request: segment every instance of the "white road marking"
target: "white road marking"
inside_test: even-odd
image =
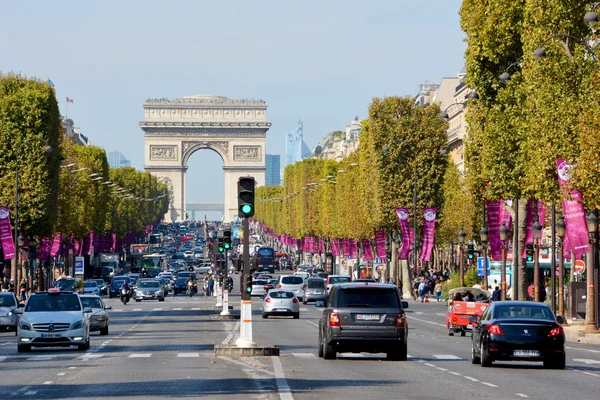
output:
[[[573,359],[573,361],[580,362],[587,364],[600,364],[600,362],[599,360],[587,359]]]
[[[520,393],[516,393],[517,396],[524,398],[528,398],[529,396],[525,394]]]
[[[53,383],[53,381],[46,381],[42,383],[44,384],[42,385],[49,385]]]
[[[436,315],[441,316],[446,316],[446,314],[444,313],[435,313]]]
[[[111,311],[123,311],[123,309],[114,309]]]
[[[444,328],[446,327],[445,324],[435,322],[431,321],[424,320],[413,317],[409,315],[408,318],[410,320],[415,320],[417,321],[426,323],[438,326],[444,327]]]
[[[462,358],[454,355],[433,355],[436,359],[445,360],[462,360]]]
[[[318,328],[319,326],[319,325],[311,321],[306,320],[304,321]]]
[[[47,361],[51,360],[55,358],[54,356],[35,356],[33,357],[27,358],[27,361]]]
[[[68,368],[68,369],[72,370],[77,368],[78,367],[72,366]]]
[[[142,311],[142,309],[138,308],[136,309],[131,310],[135,312],[136,311]]]
[[[64,376],[67,374],[63,372],[60,373],[58,373],[57,376]]]
[[[199,357],[199,353],[195,353],[191,352],[193,353],[178,353],[178,358],[192,358]]]
[[[306,308],[300,308],[299,311],[302,312],[307,312],[310,311]]]
[[[202,309],[197,307],[195,308],[191,308],[191,310],[196,311],[198,311]]]
[[[162,311],[162,308],[155,308],[151,311]]]
[[[566,345],[565,349],[576,350],[585,351],[595,353],[600,353],[600,350],[586,349],[571,347],[567,347]]]
[[[462,374],[452,371],[446,371],[449,373],[457,376],[461,376]]]
[[[464,376],[464,378],[470,380],[474,382],[479,382],[479,380],[473,377],[468,376]]]
[[[436,367],[436,369],[443,371],[449,371],[447,369],[439,367]]]
[[[585,371],[580,371],[584,374],[591,375],[591,376],[600,377],[600,375],[592,373]]]
[[[426,365],[430,367],[436,367],[436,366],[430,363],[424,363],[424,365]]]
[[[219,358],[229,362],[232,363],[245,367],[249,367],[258,372],[260,372],[271,376],[275,376],[275,373],[261,368],[253,367],[252,365],[245,363],[244,362],[235,360],[228,357],[223,356],[219,356]]]
[[[133,353],[129,355],[128,358],[147,358],[151,357],[152,353]]]
[[[7,343],[2,343],[1,346],[6,346],[11,344],[11,342],[5,342]]]
[[[94,359],[102,358],[104,356],[101,354],[87,354],[80,357],[78,358],[81,359],[83,361],[88,361]]]
[[[418,311],[417,311],[415,312],[414,313],[414,314],[419,315],[427,315],[426,313]]]
[[[179,311],[183,309],[181,308],[173,308],[172,310],[175,311]]]
[[[277,387],[278,388],[279,396],[281,400],[292,400],[294,399],[283,370],[283,368],[279,357],[272,356],[272,361],[275,374],[275,378]]]
[[[6,360],[6,357],[0,357],[0,362],[2,362]]]
[[[33,395],[37,394],[37,391],[28,391],[22,394],[26,395]]]
[[[315,354],[311,353],[292,353],[293,356],[297,358],[317,358],[317,356]]]
[[[222,345],[228,345],[236,333],[240,326],[240,320],[237,320],[235,325],[234,327],[227,337],[223,340]]]
[[[481,382],[481,384],[491,387],[498,387],[498,385],[493,384],[486,382]]]

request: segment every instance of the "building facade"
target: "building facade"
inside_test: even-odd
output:
[[[123,154],[117,151],[112,151],[107,153],[109,166],[111,168],[120,168],[127,167],[131,166],[131,162],[128,160],[126,158]]]
[[[281,185],[281,176],[280,155],[266,154],[266,161],[265,184],[266,186],[277,185]]]
[[[73,140],[75,144],[85,146],[89,144],[89,139],[82,134],[79,127],[74,126],[74,120],[67,118],[61,118],[61,126],[63,131],[65,135]]]

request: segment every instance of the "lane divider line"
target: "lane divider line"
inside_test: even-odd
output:
[[[280,399],[283,400],[292,400],[294,399],[292,395],[291,389],[288,384],[287,380],[283,371],[283,368],[279,357],[273,356],[271,357],[275,374],[275,379]]]

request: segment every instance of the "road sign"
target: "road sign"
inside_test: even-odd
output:
[[[478,276],[479,276],[483,277],[484,275],[483,271],[484,259],[483,257],[479,257],[477,258],[477,262]],[[489,276],[491,275],[490,268],[490,257],[486,258],[487,274]]]
[[[576,260],[574,267],[574,272],[578,273],[582,273],[585,272],[586,268],[585,264],[583,260]]]
[[[75,257],[75,274],[78,275],[83,275],[84,273],[84,257]]]

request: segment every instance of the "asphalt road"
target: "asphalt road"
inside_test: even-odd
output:
[[[540,363],[495,363],[491,369],[470,363],[470,337],[448,336],[444,327],[446,307],[440,303],[417,304],[411,301],[408,311],[409,333],[409,360],[405,362],[386,361],[385,355],[357,354],[340,354],[336,360],[324,360],[317,357],[317,326],[320,310],[313,305],[301,306],[301,317],[298,321],[287,317],[260,319],[259,300],[254,302],[253,335],[257,343],[278,345],[281,357],[245,358],[214,357],[213,346],[237,339],[237,322],[218,319],[219,310],[212,310],[215,301],[201,297],[169,296],[165,302],[131,303],[124,307],[116,298],[105,301],[114,308],[110,316],[110,335],[101,337],[92,333],[92,348],[86,352],[69,349],[35,349],[29,354],[17,353],[14,334],[0,333],[0,398],[60,399],[121,398],[160,399],[171,398],[266,399],[460,399],[546,399],[550,398],[595,399],[600,397],[600,346],[569,343],[567,350],[567,369],[563,371],[543,370]],[[230,303],[239,311],[239,296],[233,295]]]

